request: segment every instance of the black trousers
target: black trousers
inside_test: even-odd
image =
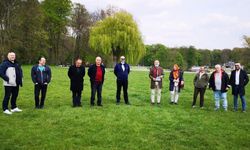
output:
[[[35,107],[39,108],[37,107],[42,107],[44,106],[44,102],[46,97],[47,87],[47,85],[37,84],[36,83],[34,90],[35,88],[34,92],[35,96]],[[41,94],[41,100],[39,100],[40,92]]]
[[[72,91],[72,97],[73,107],[77,106],[81,106],[81,99],[82,91],[80,90],[78,91]]]
[[[95,99],[96,91],[97,93],[97,104],[100,105],[101,105],[102,101],[102,85],[104,85],[100,82],[91,82],[91,97],[90,104],[92,105],[96,104],[94,103]]]
[[[193,106],[196,104],[196,100],[199,93],[200,95],[200,107],[203,107],[204,105],[204,97],[206,89],[207,88],[196,88],[195,86],[193,98],[193,102],[192,106]]]
[[[128,87],[128,80],[123,80],[125,81],[121,80],[117,80],[117,86],[116,99],[118,104],[120,101],[121,88],[123,87],[124,100],[126,104],[127,103],[129,102],[128,99],[128,91],[127,93]]]
[[[3,112],[4,111],[9,108],[8,107],[8,106],[10,98],[11,96],[11,109],[13,109],[17,107],[16,105],[16,101],[18,96],[19,90],[19,86],[15,87],[7,86],[3,87],[5,88],[5,93],[2,105]]]

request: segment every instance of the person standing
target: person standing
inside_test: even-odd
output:
[[[222,98],[223,103],[223,107],[226,112],[227,110],[228,105],[227,96],[227,92],[229,88],[229,78],[227,73],[223,70],[222,71],[221,65],[216,64],[218,65],[215,66],[215,70],[211,75],[209,81],[209,88],[213,88],[212,89],[214,92],[215,105],[215,109],[216,111],[219,110],[220,106],[220,101]]]
[[[117,83],[116,100],[117,105],[121,104],[120,103],[120,99],[121,89],[123,86],[123,91],[125,104],[130,105],[128,98],[128,76],[130,72],[130,67],[125,61],[125,57],[123,56],[121,56],[120,59],[121,62],[116,64],[115,68],[114,69],[114,73],[117,78],[116,83]]]
[[[238,95],[239,95],[241,100],[242,106],[242,112],[246,112],[246,106],[245,91],[245,87],[248,83],[249,82],[249,78],[247,74],[241,67],[240,63],[236,63],[235,66],[235,71],[234,69],[231,73],[230,80],[230,84],[232,88],[232,94],[234,97],[234,111],[237,111],[238,109]]]
[[[160,63],[159,60],[155,60],[154,62],[154,66],[150,68],[149,77],[151,80],[151,87],[150,85],[151,91],[151,104],[154,105],[155,103],[155,92],[157,95],[157,104],[160,104],[161,100],[162,81],[162,79],[164,75],[163,69],[164,68],[160,67]]]
[[[182,72],[177,64],[176,63],[173,67],[173,69],[170,73],[169,77],[170,83],[169,88],[171,97],[171,101],[170,104],[176,104],[176,105],[178,104],[179,94],[181,89],[184,85],[183,72]]]
[[[34,84],[34,88],[35,102],[35,108],[38,109],[43,109],[46,96],[48,84],[50,83],[51,79],[51,71],[50,67],[46,65],[46,61],[45,57],[40,57],[38,61],[38,64],[33,66],[31,70],[31,77]],[[40,92],[41,93],[41,97],[39,100]]]
[[[194,108],[196,104],[196,100],[199,93],[200,95],[200,108],[203,108],[204,104],[204,97],[206,89],[208,84],[209,78],[208,74],[205,72],[205,68],[204,67],[200,67],[200,68],[199,72],[195,75],[195,77],[193,81],[194,85],[194,91],[193,100],[192,107]]]
[[[78,58],[77,60],[76,58],[75,64],[71,66],[70,67],[68,71],[68,76],[70,79],[70,89],[72,92],[72,97],[73,107],[81,107],[81,98],[83,87],[85,72],[85,68],[82,64],[82,59]]]
[[[91,89],[91,94],[90,105],[93,106],[95,105],[94,100],[95,102],[95,96],[97,91],[97,106],[103,106],[102,103],[102,88],[104,81],[105,71],[105,67],[102,63],[102,60],[100,56],[96,57],[95,64],[91,65],[88,70],[88,76],[90,77]]]
[[[5,91],[5,93],[2,105],[3,113],[9,115],[10,115],[15,112],[22,112],[22,110],[17,107],[16,102],[19,92],[19,86],[22,86],[22,81],[23,75],[21,67],[17,62],[16,59],[16,54],[13,52],[9,52],[7,56],[7,59],[3,61],[3,62],[0,66],[0,77],[4,80],[3,83]],[[11,109],[9,112],[8,106],[10,98],[11,96]]]

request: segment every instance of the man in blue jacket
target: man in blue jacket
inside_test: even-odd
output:
[[[116,101],[118,106],[120,103],[120,97],[121,89],[123,86],[123,91],[125,104],[129,105],[130,104],[128,98],[128,91],[127,93],[128,87],[128,76],[130,72],[130,67],[125,61],[125,57],[123,56],[121,56],[120,59],[121,62],[116,64],[116,65],[114,69],[114,74],[116,75],[117,79],[117,84]]]
[[[46,61],[45,57],[40,57],[39,60],[39,64],[32,67],[31,72],[31,77],[33,82],[35,86],[34,85],[35,103],[35,108],[38,109],[42,109],[44,106],[45,96],[46,98],[47,87],[51,80],[51,71],[50,67],[46,65]],[[39,103],[39,97],[41,91],[41,99]]]
[[[23,76],[21,67],[19,65],[16,61],[16,56],[14,52],[9,52],[7,57],[9,58],[3,62],[0,66],[0,77],[4,80],[3,82],[5,90],[5,93],[2,105],[3,111],[6,114],[10,115],[14,112],[21,112],[22,110],[17,107],[16,102],[18,96],[19,90],[19,86],[22,86],[22,78]],[[11,111],[9,111],[8,106],[9,100],[11,96]]]

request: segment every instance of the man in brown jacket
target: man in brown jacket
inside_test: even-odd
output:
[[[159,60],[155,60],[154,62],[154,66],[150,68],[149,77],[151,80],[151,103],[152,105],[155,104],[155,92],[157,95],[157,104],[160,104],[161,96],[162,83],[162,79],[164,75],[162,67],[159,66],[160,64]]]

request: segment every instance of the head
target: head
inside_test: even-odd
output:
[[[205,71],[205,67],[203,66],[201,66],[199,70],[200,72],[204,73]]]
[[[176,64],[174,64],[173,69],[174,70],[179,70],[179,66]]]
[[[16,54],[13,52],[9,52],[7,56],[8,60],[14,62],[16,58]]]
[[[155,60],[154,62],[154,66],[157,67],[159,67],[160,63],[159,60]]]
[[[100,66],[102,62],[101,56],[100,58],[98,55],[98,58],[97,56],[95,60],[96,66]]]
[[[125,62],[125,56],[121,56],[120,59],[121,63],[124,64]]]
[[[221,72],[222,68],[221,69],[221,65],[217,64],[216,66],[215,64],[215,71],[217,72]]]
[[[240,63],[236,63],[235,66],[235,70],[240,70],[241,68],[241,64]]]
[[[43,56],[39,58],[39,65],[43,66],[47,63],[46,62],[45,56],[44,58]]]
[[[79,58],[75,60],[75,65],[77,68],[81,67],[82,63],[82,59]]]

